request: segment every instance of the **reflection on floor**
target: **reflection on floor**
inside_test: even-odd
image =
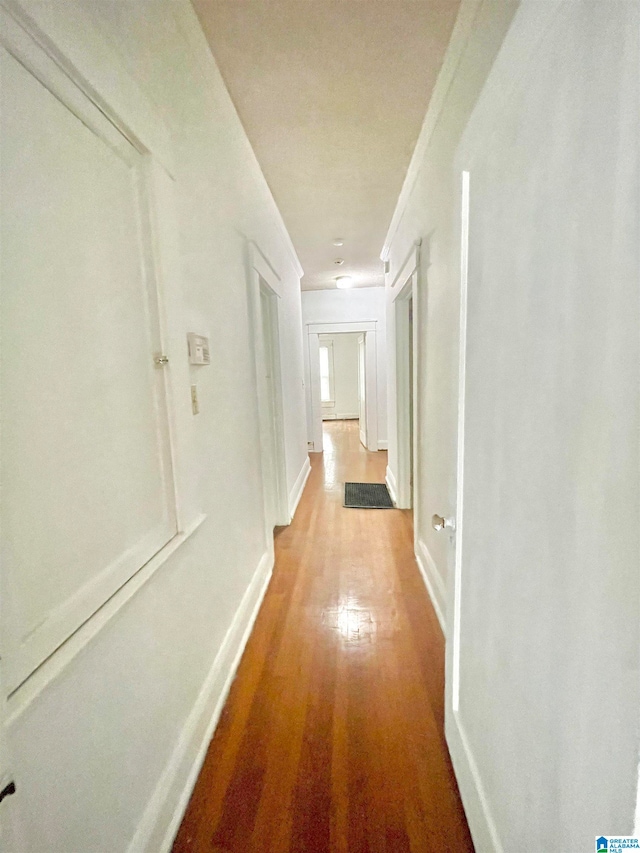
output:
[[[324,423],[324,454],[312,454],[312,472],[293,524],[277,533],[275,572],[174,846],[174,852],[277,853],[311,851],[336,853],[453,851],[463,853],[473,849],[446,748],[443,729],[443,638],[413,557],[411,514],[403,511],[346,509],[341,505],[344,480],[384,482],[386,452],[368,452],[360,445],[357,421],[333,421]]]

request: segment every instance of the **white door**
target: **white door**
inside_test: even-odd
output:
[[[363,334],[358,337],[358,377],[359,399],[359,430],[360,440],[364,447],[367,448],[367,428],[366,405],[366,354],[365,335]]]
[[[594,836],[632,834],[637,791],[640,621],[640,460],[640,359],[638,121],[632,108],[638,97],[638,5],[608,4],[586,19],[578,5],[559,4],[554,28],[547,25],[545,4],[528,5],[544,27],[545,37],[518,71],[521,87],[505,102],[499,87],[486,91],[475,115],[487,125],[470,126],[462,195],[462,303],[456,530],[447,622],[447,738],[477,851],[528,852],[593,850]],[[598,44],[590,71],[598,86],[585,78],[583,61]],[[524,45],[532,20],[523,16],[519,21]]]
[[[165,369],[153,363],[161,351],[156,285],[144,192],[142,156],[50,59],[42,56],[36,76],[2,47],[0,55],[2,81],[1,192],[2,197],[1,426],[2,483],[1,504],[3,550],[1,607],[3,683],[8,693],[16,688],[177,532],[165,394]]]

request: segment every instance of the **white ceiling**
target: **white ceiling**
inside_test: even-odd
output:
[[[289,231],[305,271],[302,289],[334,288],[336,274],[351,274],[357,286],[383,285],[383,268],[379,256],[456,16],[459,0],[192,0],[245,129]],[[332,244],[336,237],[344,238],[344,246],[336,249]],[[345,261],[341,267],[333,263],[339,256]]]

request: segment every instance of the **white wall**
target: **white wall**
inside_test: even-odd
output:
[[[636,793],[640,712],[640,460],[638,440],[640,433],[640,123],[640,5],[612,0],[605,4],[523,2],[465,132],[456,165],[470,172],[470,209],[465,451],[460,715],[502,849],[533,851],[549,847],[573,853],[589,849],[595,836],[632,834]]]
[[[459,284],[457,255],[453,162],[456,147],[514,11],[516,4],[465,2],[461,10],[390,230],[385,247],[388,258],[387,293],[388,404],[389,408],[388,464],[393,479],[397,480],[397,461],[395,355],[395,320],[391,286],[420,239],[419,308],[414,320],[419,344],[419,357],[415,368],[418,377],[417,474],[414,491],[419,513],[414,517],[415,531],[422,562],[430,577],[431,588],[442,613],[446,610],[447,540],[431,529],[431,515],[454,515],[456,498],[456,396]]]
[[[200,748],[207,744],[207,731],[271,567],[265,546],[254,367],[247,310],[248,241],[255,241],[281,279],[281,342],[286,430],[287,482],[292,490],[306,461],[301,320],[298,266],[273,201],[190,6],[186,0],[121,3],[83,0],[73,4],[29,2],[28,9],[46,31],[69,40],[91,80],[122,96],[124,78],[134,80],[167,126],[174,152],[176,229],[181,265],[167,287],[183,291],[184,328],[211,336],[212,367],[192,369],[198,383],[201,413],[193,419],[191,486],[207,519],[128,600],[105,610],[76,653],[55,655],[11,699],[6,708],[9,761],[19,792],[3,804],[3,849],[28,853],[86,851],[162,850],[172,817],[179,818]],[[175,405],[191,415],[187,384]]]
[[[304,337],[306,338],[306,324],[366,321],[376,321],[378,416],[378,445],[385,449],[387,445],[387,380],[386,376],[387,358],[385,294],[384,288],[371,287],[342,290],[334,289],[330,290],[302,291],[302,316]],[[310,383],[308,377],[308,348],[305,341],[304,353],[306,369],[308,441],[313,437],[311,410]]]
[[[326,335],[320,336],[320,345],[330,343],[333,355],[333,377],[334,399],[331,405],[322,403],[323,419],[332,418],[341,419],[359,417],[358,356],[358,334],[354,333],[350,334],[344,334]]]
[[[420,384],[424,402],[420,412],[419,487],[424,510],[417,533],[432,558],[427,568],[441,606],[450,590],[454,554],[448,539],[429,530],[430,514],[455,515],[459,260],[460,170],[469,169],[471,187],[464,544],[462,549],[460,711],[447,717],[448,740],[460,722],[466,736],[455,743],[454,762],[478,851],[592,850],[595,835],[632,833],[637,787],[639,682],[640,513],[638,441],[639,273],[638,3],[535,2],[513,6],[483,3],[463,40],[440,114],[431,116],[429,142],[421,151],[390,238],[391,282],[417,237],[423,240]],[[513,11],[517,12],[470,122],[469,117]],[[457,161],[451,157],[469,120]],[[390,432],[390,466],[396,459]]]

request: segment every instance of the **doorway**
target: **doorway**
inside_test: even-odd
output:
[[[357,422],[362,443],[366,448],[366,354],[363,334],[343,332],[331,334],[323,334],[319,336],[319,360],[322,421],[336,420]]]
[[[279,321],[279,293],[273,288],[278,282],[261,255],[255,247],[252,252],[252,274],[249,281],[249,301],[251,312],[254,347],[260,454],[266,540],[267,547],[273,550],[273,531],[276,526],[288,525],[290,521],[287,495],[286,464],[284,441],[284,422],[281,371]]]
[[[353,341],[357,376],[357,403],[352,397],[351,408],[348,415],[358,419],[361,441],[368,450],[378,450],[378,414],[376,321],[308,324],[308,357],[310,388],[312,436],[310,446],[311,452],[323,452],[323,420],[331,419],[324,415],[332,411],[339,412],[335,407],[327,406],[327,385],[333,369],[333,380],[336,380],[335,367],[336,341],[349,339]],[[332,348],[326,347],[326,342],[332,339]]]
[[[416,427],[416,387],[415,370],[417,347],[417,337],[414,320],[416,301],[415,270],[400,291],[394,302],[396,351],[396,389],[398,470],[397,475],[398,506],[402,508],[415,508],[415,468],[417,432]]]
[[[279,473],[282,469],[282,455],[278,440],[280,433],[277,406],[278,395],[279,363],[276,356],[277,350],[277,305],[273,302],[277,298],[262,280],[260,286],[260,309],[262,330],[263,358],[262,366],[264,386],[264,409],[262,416],[264,421],[263,462],[265,505],[265,513],[270,529],[285,520],[280,517],[280,507],[282,503],[282,485]]]

